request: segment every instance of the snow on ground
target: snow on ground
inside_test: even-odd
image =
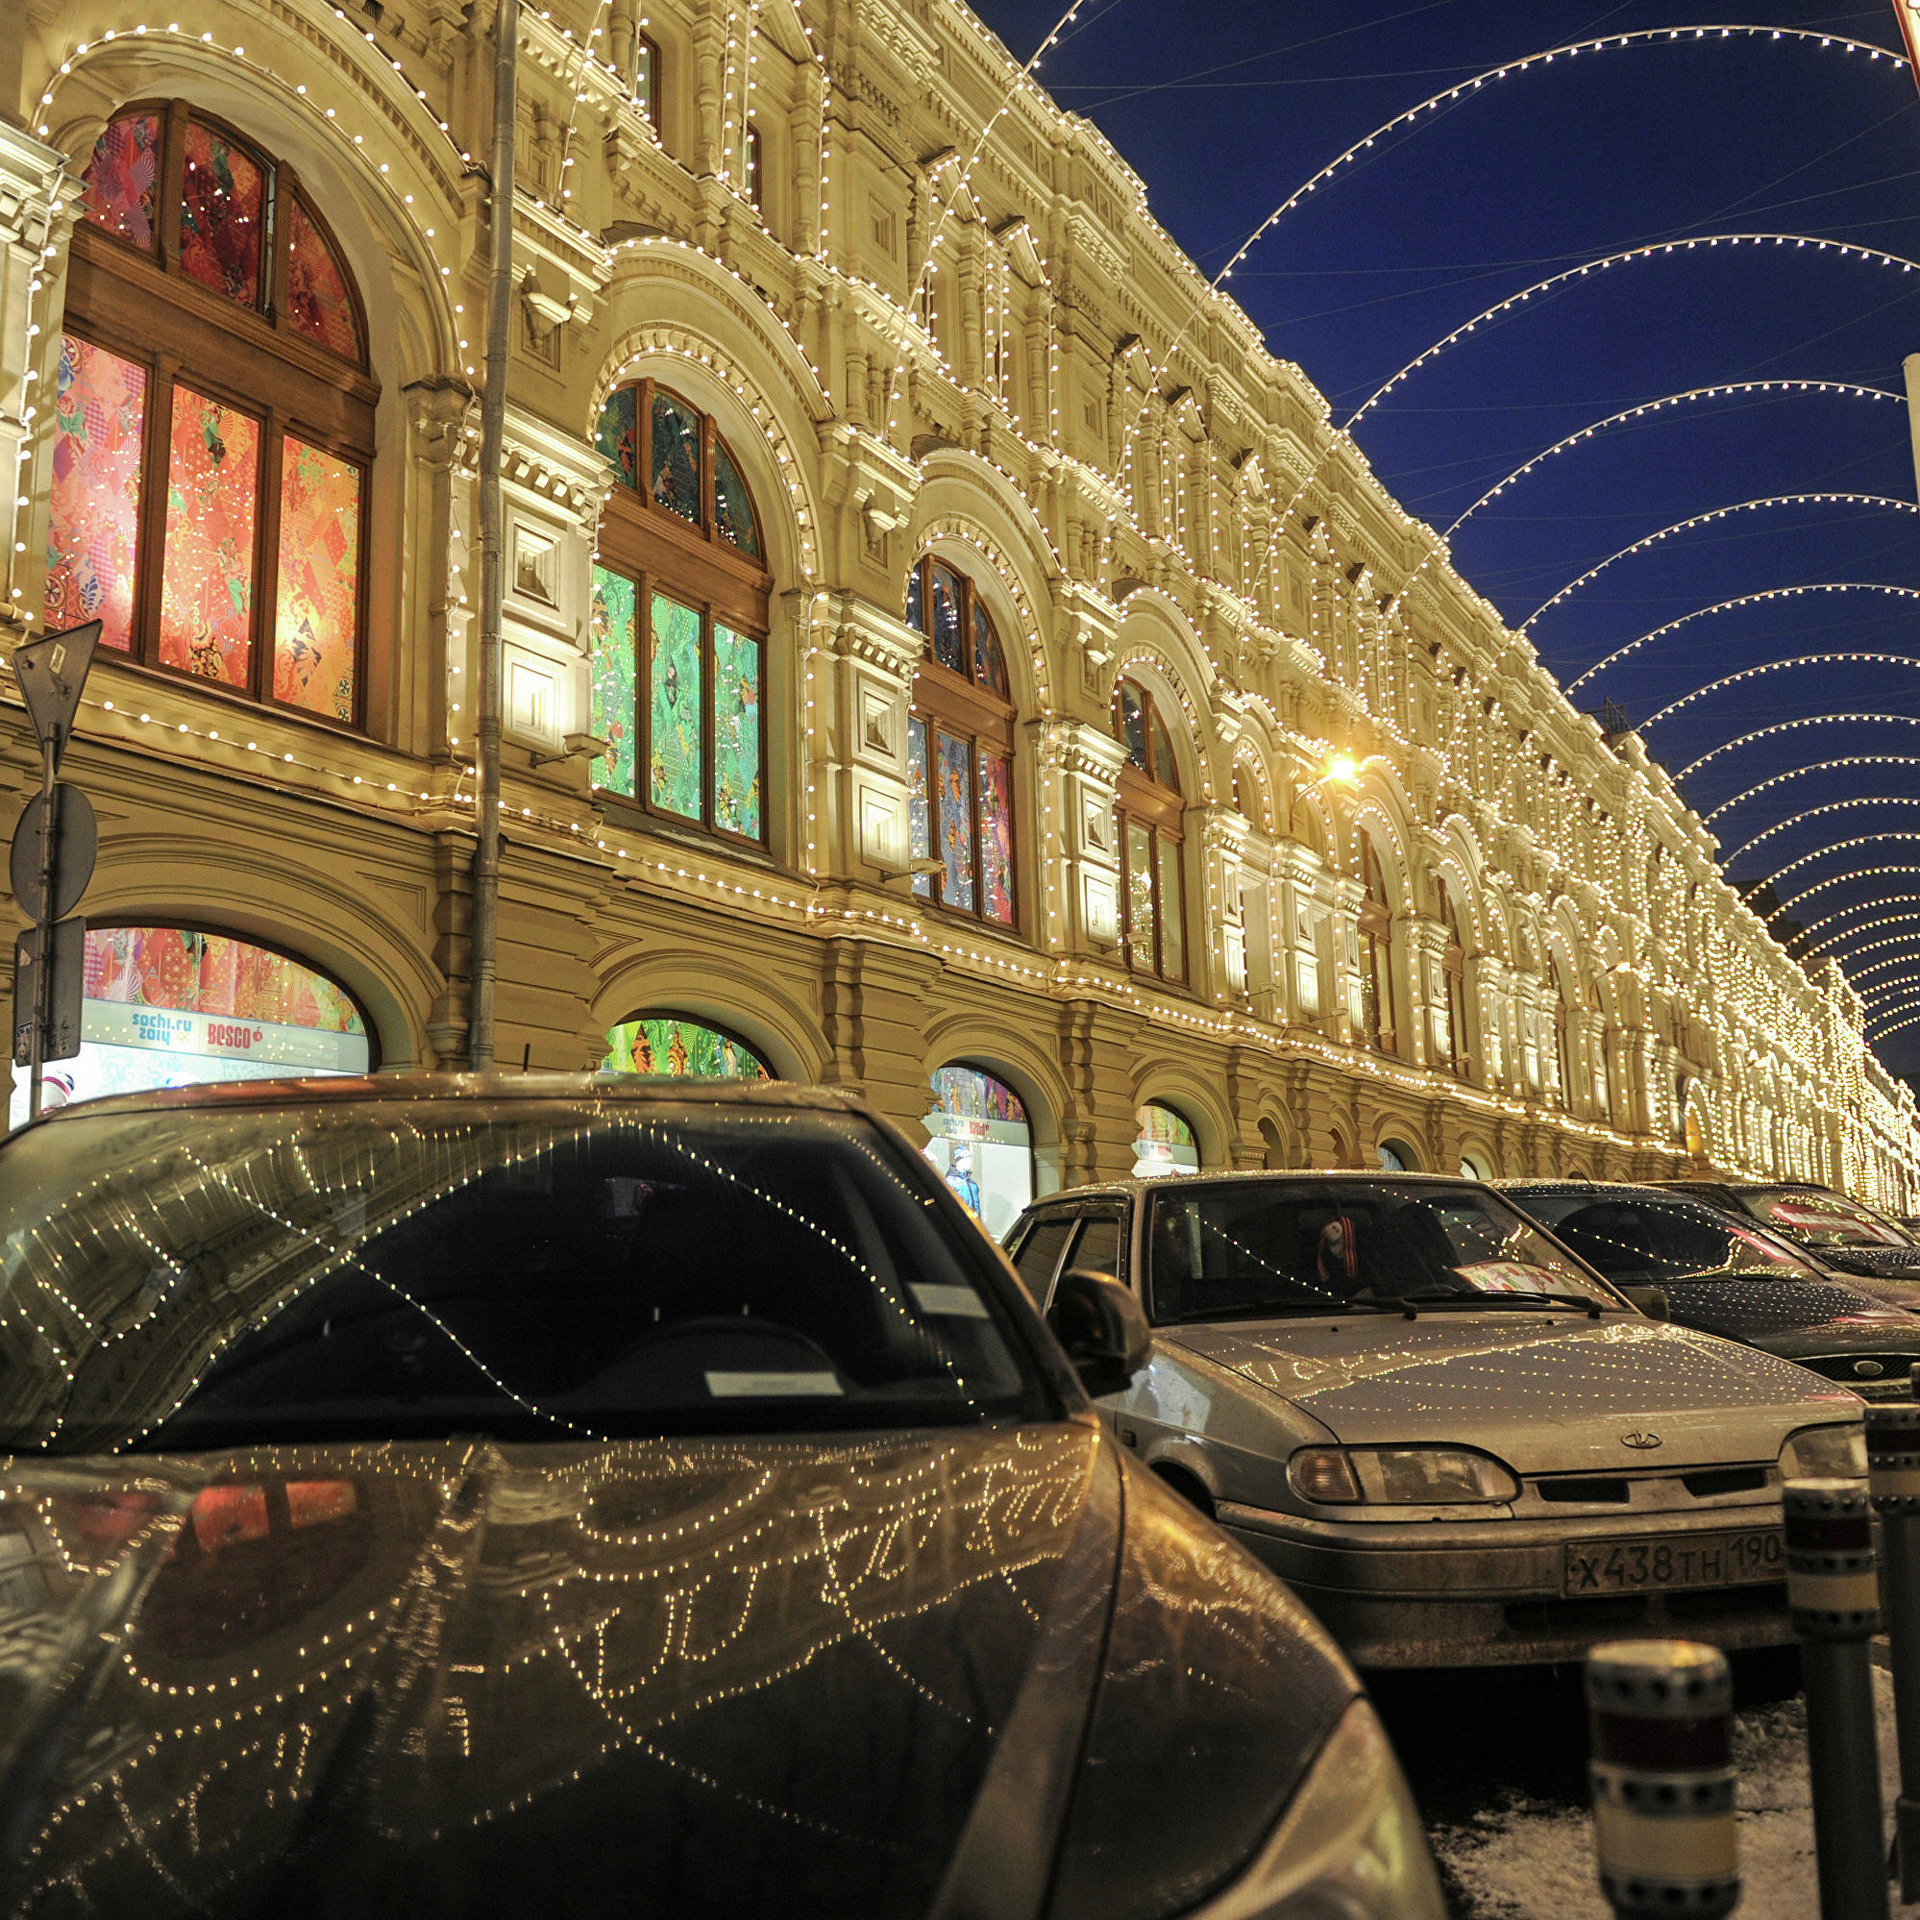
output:
[[[1461,1822],[1434,1826],[1430,1838],[1449,1879],[1458,1920],[1610,1920],[1610,1912],[1597,1886],[1588,1809],[1515,1794]],[[1744,1894],[1737,1911],[1742,1920],[1813,1920],[1819,1912],[1805,1743],[1804,1701],[1798,1698],[1747,1709],[1736,1716],[1735,1760],[1739,1775],[1739,1845]],[[1890,1680],[1875,1668],[1884,1810],[1889,1826],[1898,1778]],[[1896,1890],[1895,1912],[1920,1915],[1920,1906],[1899,1905]]]

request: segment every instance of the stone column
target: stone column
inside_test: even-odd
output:
[[[906,903],[906,882],[885,883],[883,874],[905,872],[913,856],[909,808],[908,721],[914,674],[927,643],[896,614],[844,593],[829,601],[821,643],[825,660],[817,670],[815,699],[822,701],[809,730],[810,780],[821,834],[816,853],[824,873],[871,886],[892,884]]]
[[[1408,948],[1408,974],[1413,987],[1413,1006],[1409,1009],[1413,1064],[1451,1072],[1452,1054],[1451,1015],[1444,961],[1448,930],[1442,922],[1410,915],[1405,923]],[[1462,1052],[1468,1051],[1468,1035],[1457,1037]]]
[[[1112,965],[1119,964],[1121,860],[1115,817],[1116,792],[1126,751],[1108,729],[1081,720],[1034,721],[1028,730],[1035,746],[1043,843],[1056,846],[1057,925],[1049,915],[1048,943],[1057,936],[1058,948]]]
[[[1245,817],[1228,805],[1189,808],[1187,820],[1202,851],[1204,874],[1203,912],[1206,937],[1207,978],[1200,983],[1217,1000],[1239,1000],[1247,992],[1246,937],[1243,892],[1247,837],[1251,829]]]
[[[57,323],[63,300],[65,241],[71,220],[72,182],[60,209],[52,207],[55,183],[64,155],[0,120],[0,584],[0,626],[18,640],[39,624],[44,586],[44,520],[31,503],[45,492],[44,461],[30,457],[36,447],[50,448],[58,362]]]

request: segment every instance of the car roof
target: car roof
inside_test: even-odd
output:
[[[75,1102],[44,1115],[14,1133],[88,1119],[196,1109],[212,1113],[322,1104],[376,1106],[405,1101],[506,1101],[565,1100],[676,1106],[703,1105],[869,1114],[868,1104],[839,1089],[777,1082],[595,1073],[405,1072],[370,1075],[216,1082],[144,1091]]]
[[[1405,1183],[1443,1187],[1481,1189],[1486,1183],[1463,1176],[1361,1169],[1299,1170],[1256,1169],[1152,1175],[1076,1186],[1031,1202],[1027,1211],[1079,1202],[1092,1197],[1126,1197],[1155,1191],[1180,1190],[1202,1186],[1269,1183],[1341,1182],[1362,1184]]]
[[[1504,1192],[1587,1194],[1635,1197],[1658,1200],[1671,1204],[1707,1204],[1696,1200],[1684,1189],[1641,1182],[1609,1182],[1540,1178],[1517,1178],[1495,1181],[1496,1190]]]

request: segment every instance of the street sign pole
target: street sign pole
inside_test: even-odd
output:
[[[37,962],[33,988],[33,1021],[30,1040],[28,1106],[29,1120],[40,1117],[46,1030],[49,1015],[53,948],[53,927],[55,906],[54,875],[59,794],[55,776],[55,738],[50,735],[42,743],[42,813],[40,825],[40,902],[37,922],[39,937]]]

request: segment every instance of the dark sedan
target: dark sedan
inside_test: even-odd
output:
[[[1880,1298],[1920,1311],[1920,1242],[1891,1218],[1828,1189],[1810,1184],[1762,1184],[1687,1180],[1660,1183],[1662,1187],[1685,1194],[1760,1225],[1785,1238],[1826,1267],[1845,1274],[1874,1281]]]
[[[1071,1363],[997,1255],[909,1144],[849,1098],[797,1090],[575,1079],[435,1079],[230,1085],[66,1109],[0,1144],[0,1912],[42,1920],[71,1916],[819,1916],[1433,1916],[1443,1909],[1413,1806],[1353,1672],[1288,1591],[1113,1445],[1088,1405],[1143,1357],[1145,1327],[1111,1280],[1071,1275],[1054,1308]]]
[[[1621,1287],[1660,1287],[1674,1323],[1744,1342],[1843,1383],[1866,1398],[1905,1398],[1910,1369],[1920,1358],[1920,1320],[1823,1271],[1775,1234],[1667,1187],[1518,1181],[1501,1183],[1508,1196],[1570,1249]]]

